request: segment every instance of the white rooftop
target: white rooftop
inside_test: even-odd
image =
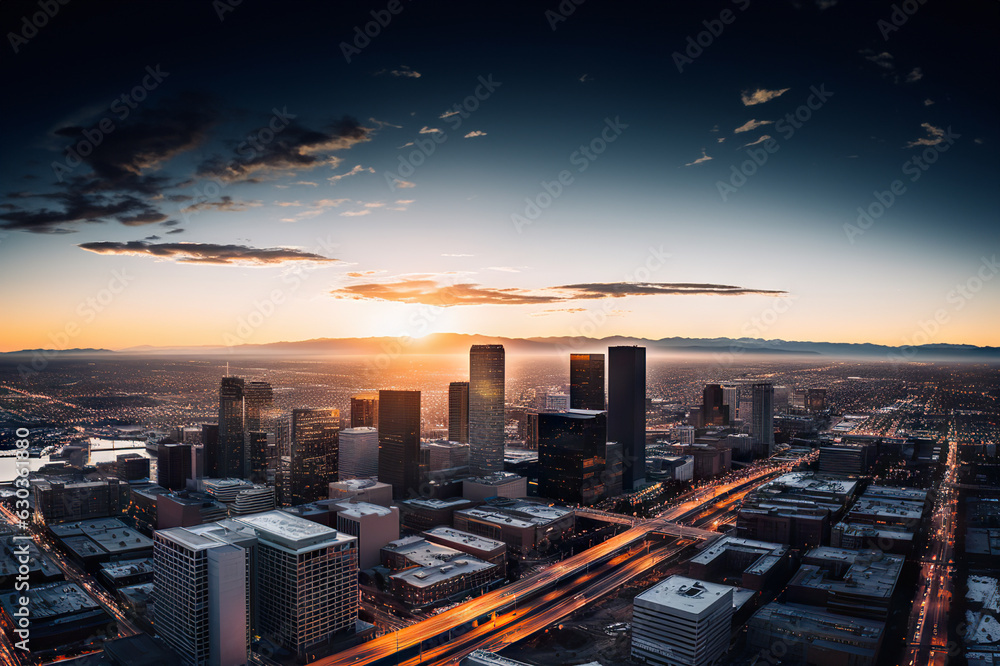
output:
[[[647,605],[666,607],[672,611],[681,611],[686,614],[699,615],[709,609],[722,598],[726,598],[731,605],[734,588],[730,586],[706,582],[680,575],[673,575],[639,595],[635,598],[635,602],[643,602]]]
[[[313,548],[339,542],[354,541],[355,538],[323,525],[279,510],[265,512],[232,519],[253,528],[261,539],[294,549]]]

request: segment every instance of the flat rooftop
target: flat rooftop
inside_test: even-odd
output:
[[[534,521],[513,517],[506,513],[482,508],[460,510],[460,513],[489,522],[501,525],[507,525],[520,528],[530,528],[536,525]]]
[[[842,642],[849,643],[859,639],[866,639],[877,643],[884,631],[885,623],[878,621],[831,614],[810,606],[774,602],[764,606],[752,618],[784,629],[793,628],[798,636],[827,639],[840,637]]]
[[[636,602],[642,601],[646,604],[661,607],[665,607],[674,611],[680,610],[690,614],[699,615],[708,609],[721,598],[725,597],[731,600],[734,588],[730,586],[701,581],[681,575],[673,575],[634,598]]]
[[[693,563],[706,564],[725,553],[728,549],[737,549],[758,552],[763,556],[777,551],[779,556],[787,552],[789,547],[782,544],[760,541],[729,536],[724,536],[689,561]]]
[[[336,530],[312,521],[277,510],[235,518],[236,522],[245,524],[256,530],[260,538],[294,549],[313,549],[333,543],[355,541],[355,537],[340,533]]]
[[[389,576],[401,580],[414,587],[428,587],[446,580],[491,568],[496,566],[473,557],[465,556],[448,561],[448,563],[431,566],[414,567]]]
[[[18,600],[19,596],[26,596],[30,598],[30,609],[32,621],[36,621],[57,618],[83,611],[89,611],[100,610],[100,606],[75,583],[64,582],[39,585],[34,585],[27,591],[4,593],[0,598],[0,603],[10,615],[19,607]]]
[[[891,499],[873,499],[863,495],[850,510],[848,514],[869,515],[919,520],[925,511],[922,503]]]
[[[338,515],[356,518],[361,518],[365,516],[385,516],[392,515],[393,511],[390,508],[364,502],[349,502],[345,501],[337,505],[342,508],[338,511]]]
[[[401,555],[414,564],[423,567],[440,565],[464,554],[460,551],[415,536],[393,541],[383,547],[387,551]]]
[[[442,499],[429,498],[427,499],[414,499],[402,501],[401,503],[409,506],[434,510],[449,509],[454,509],[472,504],[472,502],[463,498],[455,497],[456,498]]]
[[[462,544],[484,551],[491,551],[507,547],[503,542],[483,537],[445,526],[440,526],[426,531],[425,534],[432,535],[445,541],[453,543]]]
[[[107,576],[113,579],[137,574],[152,573],[154,570],[152,559],[147,558],[113,562],[102,564],[101,568]]]

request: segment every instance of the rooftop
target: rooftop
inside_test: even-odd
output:
[[[421,567],[434,566],[451,560],[462,555],[460,551],[432,542],[418,536],[412,536],[389,542],[383,549],[400,555],[410,562]]]
[[[30,598],[31,617],[33,622],[49,619],[53,619],[83,611],[98,611],[101,607],[76,584],[77,583],[62,582],[39,585],[33,585],[29,590],[17,592],[11,592],[0,595],[0,603],[9,615],[19,608],[18,597],[25,596]]]
[[[346,501],[338,504],[337,506],[342,508],[338,511],[338,515],[355,518],[360,518],[364,516],[387,516],[393,514],[393,509],[364,502],[350,502]]]
[[[482,561],[476,558],[468,556],[450,560],[445,564],[439,564],[432,566],[423,566],[411,568],[392,575],[391,578],[401,580],[414,587],[427,587],[441,582],[448,579],[495,567],[496,565]]]
[[[432,535],[446,541],[454,543],[461,543],[480,550],[487,551],[494,550],[507,547],[503,542],[483,537],[445,526],[440,526],[426,531],[425,534]]]
[[[257,531],[259,537],[294,549],[319,547],[338,542],[352,542],[356,539],[324,525],[277,510],[245,516],[233,520],[248,525]]]
[[[697,615],[707,610],[721,598],[725,597],[731,601],[734,588],[730,586],[701,581],[681,575],[672,575],[665,580],[635,597],[635,602],[645,602],[641,605],[664,606],[674,611],[678,610]]]

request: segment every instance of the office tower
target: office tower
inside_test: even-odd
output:
[[[250,460],[250,466],[248,478],[254,483],[266,483],[267,475],[269,452],[275,437],[273,433],[260,430],[249,430],[246,434],[246,443],[248,448]],[[272,421],[271,430],[275,427]]]
[[[505,387],[505,352],[502,345],[472,345],[470,353],[469,421],[470,473],[475,476],[483,476],[494,472],[503,471]]]
[[[420,476],[419,460],[420,456],[420,391],[381,390],[378,397],[379,411],[379,422],[378,441],[379,445],[378,468],[378,480],[392,486],[394,499],[407,499],[411,497],[419,496]]]
[[[763,455],[770,456],[774,451],[773,410],[773,385],[767,381],[752,384],[751,391],[752,404],[751,427],[750,435],[754,437]]]
[[[379,423],[378,410],[379,400],[377,395],[373,394],[359,394],[351,397],[351,428],[366,428],[370,427],[377,428]]]
[[[622,444],[622,482],[623,492],[632,492],[644,483],[645,465],[645,407],[646,379],[645,372],[646,348],[636,346],[609,347],[608,436],[608,440]]]
[[[608,442],[606,446],[604,482],[605,486],[605,493],[607,498],[613,498],[622,494],[622,445],[616,442]]]
[[[245,431],[263,431],[267,432],[273,430],[273,391],[271,386],[268,382],[258,381],[251,381],[245,385]]]
[[[234,544],[215,541],[182,527],[155,531],[154,536],[154,597],[156,605],[156,633],[180,655],[184,663],[190,666],[239,666],[247,663],[249,648],[249,594],[248,581],[249,555],[246,549]]]
[[[449,386],[449,402],[448,439],[454,442],[469,443],[469,382],[451,382]]]
[[[369,569],[380,564],[380,549],[390,542],[400,538],[400,527],[399,510],[396,506],[388,507],[362,502],[347,500],[336,505],[336,518],[338,531],[358,538],[359,569]]]
[[[605,496],[604,480],[607,442],[607,412],[591,410],[571,410],[558,413],[543,413],[539,415],[539,496],[571,504],[591,505]]]
[[[220,387],[219,398],[219,455],[217,475],[220,478],[245,478],[248,464],[244,439],[244,379],[237,377],[223,377]]]
[[[738,412],[740,393],[740,386],[736,384],[726,384],[722,386],[723,396],[723,404],[728,407],[729,421],[731,424],[739,418],[744,418]]]
[[[549,393],[545,395],[544,411],[565,411],[570,409],[570,395],[563,393]]]
[[[601,411],[606,409],[605,400],[605,354],[570,354],[570,408],[574,409],[595,410]]]
[[[342,480],[358,478],[369,478],[378,476],[378,431],[372,427],[347,428],[340,432],[339,457],[339,475]]]
[[[631,654],[634,659],[650,664],[669,666],[708,666],[716,663],[729,649],[734,587],[700,581],[680,575],[674,575],[635,597],[633,608]]]
[[[335,638],[348,636],[354,630],[358,611],[358,539],[326,526],[279,510],[236,518],[232,521],[253,528],[258,540],[255,583],[257,612],[257,629],[261,636],[290,651],[300,663],[309,662],[328,655],[332,651]]]
[[[166,443],[161,442],[158,447],[157,458],[157,484],[171,490],[180,490],[185,488],[187,480],[192,477],[192,461],[191,446],[187,444],[180,444],[172,442]]]
[[[719,426],[728,425],[730,420],[728,409],[724,404],[724,393],[722,387],[718,384],[709,384],[704,387],[703,395],[702,412],[703,424],[706,426]]]
[[[805,408],[811,411],[824,411],[827,407],[826,388],[811,388],[807,390],[805,401]]]
[[[220,478],[219,469],[220,460],[219,441],[219,426],[216,424],[203,424],[201,427],[202,445],[204,452],[204,476],[216,478]]]
[[[291,416],[291,439],[289,457],[288,502],[293,505],[313,502],[328,498],[329,483],[338,481],[338,452],[340,415],[338,409],[293,409]]]

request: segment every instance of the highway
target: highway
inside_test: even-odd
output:
[[[951,584],[954,535],[957,507],[957,494],[953,486],[957,476],[957,442],[950,441],[945,473],[935,501],[927,550],[922,557],[923,562],[908,624],[906,653],[903,663],[909,666],[944,666],[948,661],[948,615],[952,593]]]
[[[677,504],[666,508],[653,518],[639,522],[633,527],[585,551],[556,563],[542,572],[476,598],[420,622],[312,663],[318,666],[373,664],[377,662],[396,663],[390,658],[399,651],[407,652],[440,637],[451,637],[453,630],[472,625],[476,620],[488,616],[495,617],[495,612],[507,608],[512,594],[519,600],[531,600],[550,592],[552,588],[583,573],[587,576],[591,566],[602,566],[608,558],[642,544],[652,533],[678,534],[683,530],[702,539],[707,534],[718,535],[694,527],[677,525],[677,521],[701,510],[704,505],[730,493],[763,483],[796,465],[786,463],[749,468],[722,480],[699,487]],[[531,625],[524,624],[519,638],[528,637]],[[630,565],[623,567],[621,575],[627,576]],[[425,663],[418,655],[416,663]]]

